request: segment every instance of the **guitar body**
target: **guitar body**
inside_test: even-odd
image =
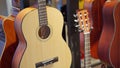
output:
[[[84,7],[84,8],[88,10],[89,14],[90,21],[93,27],[92,32],[91,30],[90,38],[91,52],[91,56],[94,58],[99,58],[98,55],[98,45],[102,30],[103,24],[102,16],[103,18],[102,13],[102,11],[103,5],[105,1],[106,0],[85,0]]]
[[[39,32],[39,25],[38,10],[34,8],[27,8],[23,10],[17,15],[16,20],[15,26],[17,33],[18,36],[20,40],[19,41],[18,47],[15,53],[13,60],[13,68],[37,68],[36,65],[36,64],[46,60],[48,60],[55,57],[58,57],[58,61],[52,64],[46,65],[45,68],[70,68],[71,60],[71,54],[68,46],[64,41],[62,37],[62,31],[63,19],[62,14],[57,10],[51,7],[46,7],[47,9],[48,24],[50,29],[50,34],[48,38],[46,39],[41,39],[38,32]]]
[[[0,16],[0,61],[1,59],[1,58],[3,51],[5,41],[4,30],[3,32],[2,21],[3,21],[5,17],[1,15]]]
[[[15,32],[14,25],[14,17],[11,16],[3,20],[3,27],[5,35],[5,42],[3,51],[4,51],[2,54],[2,56],[0,62],[0,68],[11,68],[12,59],[15,51],[18,44],[18,40]],[[9,57],[9,58],[8,59],[8,57]]]
[[[102,32],[99,44],[98,55],[99,53],[99,58],[106,63],[110,64],[111,65],[115,68],[120,68],[120,35],[119,37],[120,33],[120,26],[119,28],[120,22],[120,11],[119,13],[120,6],[120,2],[115,0],[111,0],[113,1],[106,1],[105,5],[104,3],[103,14],[103,19],[104,23]]]

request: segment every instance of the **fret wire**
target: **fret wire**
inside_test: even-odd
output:
[[[42,16],[46,15],[47,17],[47,13],[44,12],[42,13],[41,14],[39,10],[39,15],[44,15]]]
[[[38,20],[43,21],[47,21],[47,18],[41,18]]]
[[[42,12],[39,11],[39,15],[44,15],[48,16],[46,14],[48,13]]]
[[[46,7],[40,7],[42,8],[38,8],[39,13],[41,11],[45,11],[46,13]]]
[[[45,14],[45,17],[44,14],[42,15],[41,16],[40,14],[39,19],[42,18],[43,18],[47,19]]]
[[[40,20],[40,24],[44,23],[47,24],[46,22],[48,21],[44,19],[38,19]]]
[[[39,2],[38,6],[41,7],[47,6],[46,5],[46,3]]]
[[[46,0],[38,0],[39,5],[41,2],[46,3]]]
[[[44,20],[39,21],[42,23],[43,22],[48,22]]]
[[[42,21],[47,21],[47,18],[45,17],[40,17],[39,20]]]
[[[41,23],[40,26],[47,25],[47,23]]]
[[[46,10],[46,7],[44,6],[39,6],[38,9],[41,10]]]
[[[46,15],[42,15],[39,17],[46,17],[48,15],[44,14]]]
[[[47,11],[45,10],[42,10],[38,12],[43,13]]]

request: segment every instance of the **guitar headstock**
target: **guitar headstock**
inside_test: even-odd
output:
[[[88,14],[87,10],[81,10],[76,12],[78,13],[76,14],[79,27],[79,29],[82,33],[83,31],[85,35],[85,33],[90,33],[91,29],[92,29],[91,24],[89,20]]]

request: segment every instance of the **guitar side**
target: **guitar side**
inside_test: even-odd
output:
[[[51,59],[55,57],[58,57],[58,61],[55,63],[44,66],[47,68],[70,68],[71,62],[71,55],[70,50],[68,46],[64,41],[61,35],[62,35],[62,31],[63,19],[62,14],[57,10],[53,8],[49,7],[47,7],[47,11],[48,23],[50,30],[50,36],[46,39],[41,39],[38,34],[39,26],[38,10],[34,8],[27,8],[21,11],[16,18],[15,29],[16,27],[17,34],[19,37],[20,41],[17,49],[15,53],[12,65],[13,65],[13,68],[36,68],[36,64],[43,61]]]
[[[119,62],[120,64],[120,45],[119,47],[120,43],[120,35],[119,37],[120,33],[120,27],[119,29],[120,22],[119,24],[120,20],[120,11],[119,13],[120,6],[120,2],[116,1],[109,1],[111,2],[106,1],[106,2],[103,9],[103,17],[104,17],[103,19],[104,23],[102,32],[98,48],[98,52],[100,59],[106,63],[111,65],[115,68],[119,68],[120,67]]]
[[[15,51],[18,44],[18,40],[15,32],[14,25],[14,17],[11,16],[6,18],[3,20],[3,27],[5,35],[5,42],[2,56],[0,62],[0,68],[11,68],[12,59]],[[8,59],[8,57],[9,57],[9,58]]]

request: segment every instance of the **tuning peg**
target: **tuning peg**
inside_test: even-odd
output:
[[[95,28],[91,27],[90,30],[91,31]]]
[[[91,28],[91,30],[95,28],[91,27],[90,30]]]
[[[78,20],[74,20],[74,22],[80,22]]]
[[[77,17],[77,14],[73,14],[74,17]]]
[[[75,27],[81,27],[79,25],[75,25]]]
[[[78,29],[78,33],[79,31],[80,33],[84,31],[80,29]]]

